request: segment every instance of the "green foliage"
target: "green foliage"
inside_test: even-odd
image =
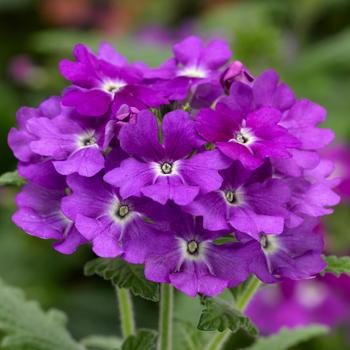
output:
[[[268,337],[262,337],[257,340],[253,345],[244,350],[286,350],[293,346],[318,336],[324,335],[328,332],[328,328],[324,326],[318,325],[310,325],[310,326],[291,329],[284,328],[278,333]]]
[[[25,184],[25,180],[19,175],[17,171],[13,171],[11,172],[7,172],[1,175],[0,178],[0,186],[4,186],[8,185],[13,186],[21,186]]]
[[[159,301],[159,285],[153,282],[147,281],[144,277],[143,266],[131,264],[119,259],[104,259],[98,258],[86,263],[84,271],[87,276],[97,275],[111,281],[113,285],[117,286],[120,288],[128,288],[135,296],[139,296],[145,299],[150,300],[155,302]]]
[[[204,349],[206,344],[207,339],[206,338],[208,334],[206,332],[202,332],[195,328],[191,322],[182,321],[179,320],[175,322],[174,332],[175,330],[174,335],[175,349],[187,350],[191,350]]]
[[[198,325],[198,329],[206,331],[212,331],[217,330],[221,332],[229,328],[232,332],[236,332],[241,329],[245,330],[248,334],[254,337],[258,335],[258,332],[255,326],[248,317],[244,316],[241,312],[231,307],[228,303],[223,300],[211,298],[205,298],[204,301],[205,308],[202,312]]]
[[[0,346],[8,349],[43,350],[82,350],[86,348],[74,341],[66,328],[66,317],[62,312],[55,310],[44,312],[36,302],[26,300],[22,292],[16,288],[10,287],[5,284],[0,279],[0,331],[5,335],[2,339]]]
[[[122,345],[122,341],[120,338],[116,337],[108,336],[93,335],[83,339],[79,342],[89,349],[108,350],[115,350],[120,349],[121,343]]]
[[[127,338],[123,344],[121,350],[151,350],[155,349],[157,336],[156,332],[151,330],[140,330],[136,335],[132,335]]]
[[[350,257],[348,256],[341,257],[333,256],[324,256],[324,260],[327,262],[327,266],[325,270],[322,272],[323,274],[328,272],[329,273],[336,274],[334,275],[339,276],[344,273],[350,276]]]

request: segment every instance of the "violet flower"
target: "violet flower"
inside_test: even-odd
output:
[[[203,143],[195,133],[194,124],[187,113],[180,110],[176,110],[165,115],[162,125],[163,144],[158,143],[158,128],[155,116],[147,111],[139,112],[136,124],[130,124],[123,126],[119,134],[119,138],[122,149],[133,157],[123,161],[119,167],[105,174],[104,180],[119,189],[122,197],[127,198],[131,196],[146,196],[164,205],[168,200],[172,200],[177,204],[184,205],[188,204],[200,193],[206,193],[216,190],[221,186],[222,178],[218,173],[219,170],[230,166],[228,160],[215,151],[197,153],[190,157],[191,152],[198,150]]]

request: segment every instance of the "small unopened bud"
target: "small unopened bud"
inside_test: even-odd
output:
[[[254,80],[254,78],[240,61],[233,61],[226,69],[222,74],[220,78],[221,85],[222,85],[226,93],[228,93],[232,84],[237,81],[240,82],[244,83],[248,85],[251,85]]]

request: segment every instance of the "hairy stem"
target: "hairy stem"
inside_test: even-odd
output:
[[[261,284],[260,280],[253,276],[252,275],[249,279],[248,283],[245,288],[241,295],[237,299],[235,305],[236,309],[237,309],[243,313],[246,309],[249,303],[259,288]],[[222,350],[226,342],[229,338],[231,334],[231,330],[227,330],[220,333],[217,333],[211,340],[205,349],[206,350]]]
[[[245,289],[239,297],[237,298],[236,303],[236,307],[239,311],[244,312],[249,304],[249,303],[261,285],[261,281],[257,278],[253,276],[251,276],[249,281]]]
[[[133,307],[130,293],[128,289],[120,288],[116,287],[116,291],[118,300],[121,325],[122,335],[124,339],[131,335],[135,334],[135,323],[134,318]]]
[[[160,306],[159,323],[159,327],[158,350],[172,350],[172,335],[173,313],[173,296],[174,292],[172,286],[168,284],[161,284],[161,299]]]

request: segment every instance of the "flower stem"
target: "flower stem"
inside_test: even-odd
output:
[[[251,300],[261,285],[261,281],[252,275],[249,279],[248,283],[245,288],[241,295],[237,298],[235,306],[238,310],[244,313]],[[222,350],[226,342],[232,334],[230,330],[227,330],[220,333],[217,333],[211,340],[205,349],[206,350]]]
[[[239,297],[237,298],[236,303],[236,308],[243,313],[246,309],[249,304],[249,303],[261,285],[261,281],[257,278],[255,276],[251,276],[249,281],[245,289]]]
[[[116,287],[116,291],[119,305],[119,309],[121,324],[122,335],[124,339],[131,335],[135,334],[135,323],[134,318],[133,307],[130,293],[128,289],[120,288]]]
[[[161,284],[161,299],[160,308],[159,323],[159,327],[158,350],[172,350],[172,328],[173,318],[173,296],[174,292],[172,286],[168,284]]]

